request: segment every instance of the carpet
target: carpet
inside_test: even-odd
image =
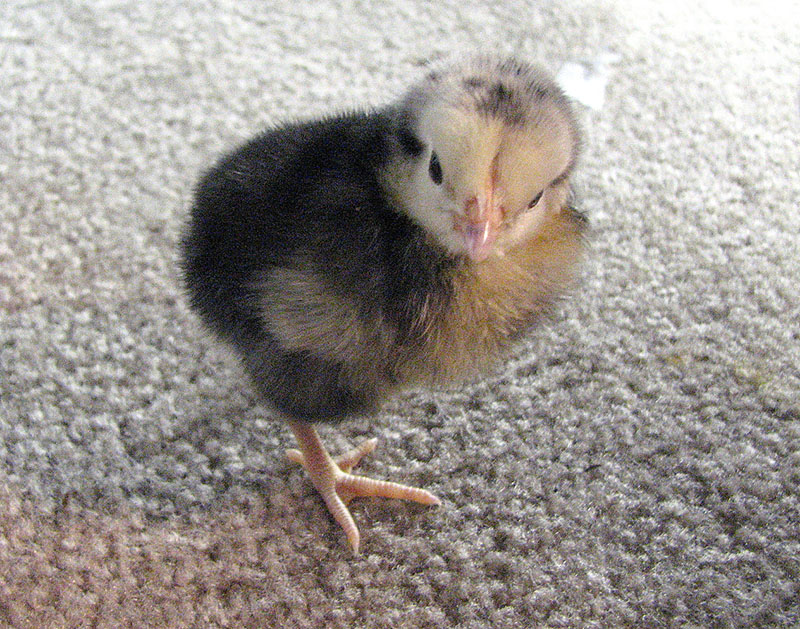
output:
[[[511,2],[397,0],[391,3],[176,0],[11,1],[0,7],[0,622],[9,627],[793,627],[800,621],[800,366],[800,22],[778,3],[617,1]],[[301,471],[284,458],[290,432],[259,405],[234,358],[205,333],[186,305],[177,268],[177,245],[197,176],[221,153],[275,122],[389,102],[433,60],[488,50],[531,60],[556,73],[567,63],[608,80],[578,112],[586,139],[576,187],[578,206],[590,216],[592,248],[577,288],[494,375],[454,391],[411,391],[388,403],[378,415],[321,430],[333,453],[374,435],[380,448],[363,466],[367,474],[426,487],[444,500],[436,509],[377,499],[352,503],[362,534],[362,553],[355,558]]]

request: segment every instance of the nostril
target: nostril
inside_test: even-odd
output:
[[[467,221],[477,222],[482,220],[485,213],[485,207],[475,195],[466,200],[464,207],[464,215]]]

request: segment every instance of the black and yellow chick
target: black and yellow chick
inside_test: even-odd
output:
[[[388,395],[407,387],[455,383],[474,378],[497,362],[567,287],[582,255],[585,219],[568,205],[569,183],[581,141],[567,98],[546,74],[514,59],[479,58],[431,72],[398,102],[379,110],[288,124],[269,130],[225,157],[201,179],[182,246],[182,265],[192,305],[211,329],[235,348],[260,395],[291,426],[300,447],[288,456],[303,465],[356,552],[359,533],[346,505],[354,496],[382,496],[438,505],[438,499],[427,491],[354,475],[349,471],[376,445],[373,439],[338,459],[330,458],[313,427],[313,422],[336,422],[353,415],[373,412]]]

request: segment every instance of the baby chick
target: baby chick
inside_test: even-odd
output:
[[[257,391],[279,416],[288,421],[300,447],[287,455],[302,465],[357,553],[360,535],[346,505],[353,497],[382,496],[438,505],[439,500],[428,491],[351,474],[352,468],[376,446],[373,439],[336,460],[330,457],[312,425],[373,412],[388,395],[407,387],[455,383],[474,378],[496,363],[568,286],[582,253],[583,217],[568,205],[569,183],[581,141],[567,98],[546,74],[518,60],[481,57],[431,72],[398,102],[377,111],[344,114],[314,121],[289,123],[267,131],[225,157],[201,179],[182,245],[182,265],[191,303],[208,327],[236,349]]]

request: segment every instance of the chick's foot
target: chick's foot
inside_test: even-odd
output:
[[[286,450],[287,457],[305,468],[314,486],[322,497],[330,513],[342,528],[354,552],[358,553],[360,534],[347,506],[353,498],[375,496],[412,501],[428,505],[437,505],[441,503],[437,497],[425,490],[392,482],[377,480],[349,473],[364,456],[374,451],[378,440],[369,439],[354,449],[334,459],[328,453],[313,425],[303,422],[289,422],[301,449]]]

